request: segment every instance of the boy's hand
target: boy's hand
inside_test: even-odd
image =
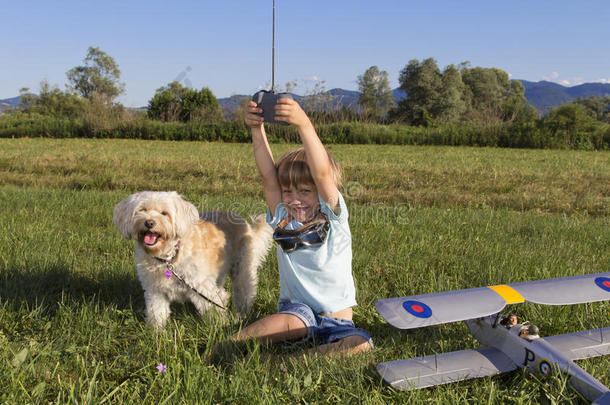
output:
[[[258,108],[256,103],[253,101],[249,101],[246,107],[244,119],[247,126],[251,128],[260,128],[263,124],[263,118],[257,114],[263,113],[262,109]]]
[[[307,115],[296,101],[290,98],[280,98],[275,107],[275,120],[286,122],[299,128],[310,126],[312,125]]]

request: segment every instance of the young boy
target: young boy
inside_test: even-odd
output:
[[[352,321],[352,307],[356,305],[354,284],[351,267],[352,261],[351,236],[346,205],[338,189],[341,179],[341,171],[339,165],[325,149],[308,117],[296,101],[282,97],[275,108],[276,119],[295,126],[300,134],[303,147],[285,154],[275,164],[266,136],[260,109],[252,100],[247,106],[245,122],[251,128],[256,164],[262,178],[264,193],[268,208],[267,222],[275,229],[274,238],[278,244],[277,251],[280,280],[280,298],[278,304],[278,312],[258,320],[235,335],[232,339],[239,341],[254,338],[266,343],[315,340],[316,346],[313,351],[321,353],[337,352],[342,354],[363,352],[372,349],[372,340],[366,331],[355,327]]]

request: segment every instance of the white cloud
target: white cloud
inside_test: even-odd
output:
[[[547,75],[543,76],[542,79],[543,80],[554,82],[560,84],[564,86],[574,86],[589,82],[600,82],[607,83],[610,81],[603,81],[606,80],[610,80],[610,79],[591,80],[587,80],[582,77],[570,77],[572,78],[562,77],[558,72],[554,71]]]
[[[321,80],[319,76],[315,75],[311,75],[313,76],[307,76],[303,78],[303,81],[319,81]]]

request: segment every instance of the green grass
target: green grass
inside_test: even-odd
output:
[[[403,332],[386,324],[374,310],[375,299],[503,283],[607,271],[610,267],[610,152],[593,152],[424,147],[332,146],[331,150],[344,165],[348,179],[344,191],[350,211],[358,301],[354,321],[371,332],[377,347],[373,352],[345,359],[309,357],[285,361],[285,372],[265,356],[283,354],[282,348],[250,346],[247,357],[238,353],[219,364],[199,360],[214,343],[223,341],[241,326],[235,317],[223,325],[214,314],[202,320],[190,306],[174,305],[170,325],[158,336],[145,326],[143,293],[134,272],[132,243],[122,240],[111,221],[113,206],[131,192],[147,189],[175,189],[202,208],[231,208],[244,216],[263,211],[262,196],[249,145],[131,141],[18,139],[0,141],[0,335],[0,403],[344,403],[560,403],[579,402],[578,394],[566,388],[560,376],[543,382],[520,372],[412,392],[397,392],[382,383],[374,368],[380,362],[478,346],[461,323]],[[550,307],[528,304],[508,308],[538,325],[543,335],[559,334],[608,325],[609,302],[565,307]],[[274,311],[279,292],[275,255],[272,251],[261,272],[259,293],[247,323]],[[578,364],[608,386],[610,382],[610,357],[586,360]],[[167,366],[167,373],[159,374],[155,368],[159,361]],[[273,145],[274,152],[286,151],[291,145]]]
[[[404,204],[443,207],[507,209],[511,210],[610,216],[610,151],[519,150],[484,148],[351,145],[332,145],[328,147],[344,167],[346,175],[344,193],[352,201],[362,203]],[[0,184],[81,190],[177,190],[198,201],[204,196],[234,196],[263,199],[260,182],[252,156],[252,144],[238,144],[121,140],[104,140],[0,139]],[[278,155],[294,147],[290,145],[272,145],[273,152]]]

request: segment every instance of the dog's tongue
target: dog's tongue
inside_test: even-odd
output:
[[[147,232],[144,236],[144,243],[148,245],[154,245],[156,242],[159,235],[159,234],[152,232]]]

